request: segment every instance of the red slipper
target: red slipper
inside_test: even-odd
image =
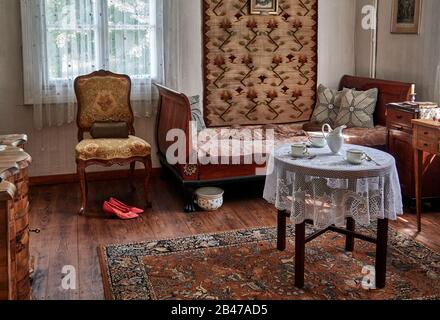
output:
[[[141,214],[144,213],[144,210],[135,207],[131,207],[114,198],[110,198],[109,203],[116,206],[116,207],[121,208],[126,210],[137,214]]]
[[[103,210],[105,214],[118,216],[117,217],[120,219],[125,220],[135,219],[139,217],[139,215],[130,211],[125,211],[113,205],[106,201],[103,205]]]

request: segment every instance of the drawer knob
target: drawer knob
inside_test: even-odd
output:
[[[400,120],[401,119],[403,118],[402,115],[397,115],[396,118]]]
[[[425,135],[428,135],[430,133],[428,132],[424,132]]]

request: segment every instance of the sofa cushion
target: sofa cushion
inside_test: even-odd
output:
[[[305,135],[301,124],[281,124],[269,128],[266,126],[242,126],[232,129],[228,127],[208,128],[202,131],[197,140],[197,151],[200,156],[220,157],[221,156],[228,158],[230,162],[236,161],[245,156],[254,155],[258,153],[265,153],[266,147],[270,147],[269,142],[264,140],[269,137],[265,129],[274,129],[274,146],[275,148],[285,144],[300,142],[307,142],[307,138]],[[374,128],[349,128],[344,131],[346,143],[361,145],[372,147],[381,147],[386,146],[387,140],[387,127],[377,126]],[[254,147],[252,143],[253,139],[263,141],[261,152],[255,152]]]
[[[365,146],[370,147],[377,147],[375,148],[383,147],[387,145],[387,140],[388,132],[386,127],[382,126],[377,126],[373,128],[349,128],[344,130],[345,143]]]
[[[200,96],[196,95],[197,96],[193,96],[189,97],[190,104],[191,108],[192,117],[192,121],[195,121],[197,125],[197,132],[199,132],[207,128],[203,118],[200,102]]]
[[[333,90],[323,85],[319,85],[317,92],[317,101],[311,120],[312,123],[318,123],[322,125],[327,123],[333,126],[339,113],[341,102],[341,98],[343,94],[343,91]]]
[[[227,127],[208,128],[200,132],[197,142],[197,151],[199,156],[204,156],[217,157],[222,156],[230,159],[230,164],[233,161],[238,161],[241,157],[258,154],[266,154],[265,151],[273,145],[277,147],[283,144],[307,141],[301,124],[281,124],[283,125],[259,126],[242,126],[233,128]],[[253,141],[262,141],[261,149],[256,151],[254,147]],[[271,132],[273,132],[273,141],[271,141]]]
[[[318,123],[314,122],[310,122],[303,124],[303,125],[302,129],[307,132],[321,132],[322,130],[323,124]]]
[[[378,95],[378,89],[374,88],[366,91],[359,91],[351,89],[345,89],[342,97],[340,110],[334,125],[335,127],[339,127],[345,125],[350,128],[374,128],[374,112],[376,107]]]

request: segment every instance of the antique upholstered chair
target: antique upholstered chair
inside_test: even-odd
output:
[[[120,165],[130,165],[130,181],[132,189],[134,190],[133,178],[136,162],[142,162],[146,172],[144,184],[147,207],[151,207],[148,195],[149,181],[152,169],[151,154],[151,147],[149,143],[135,136],[134,117],[130,102],[131,86],[131,81],[128,76],[116,74],[107,71],[102,70],[76,78],[74,86],[78,105],[77,123],[79,143],[76,147],[76,155],[77,171],[80,179],[81,195],[82,200],[79,214],[85,214],[88,192],[85,169],[91,165],[101,165],[105,166]],[[95,122],[126,122],[130,136],[126,139],[100,139],[84,138],[84,133],[89,132]]]

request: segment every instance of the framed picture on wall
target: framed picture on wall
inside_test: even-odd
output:
[[[422,15],[422,0],[393,0],[392,17],[392,23],[391,32],[401,34],[419,34],[420,30]]]
[[[278,13],[279,4],[279,0],[250,0],[250,13],[253,15],[277,15]]]

